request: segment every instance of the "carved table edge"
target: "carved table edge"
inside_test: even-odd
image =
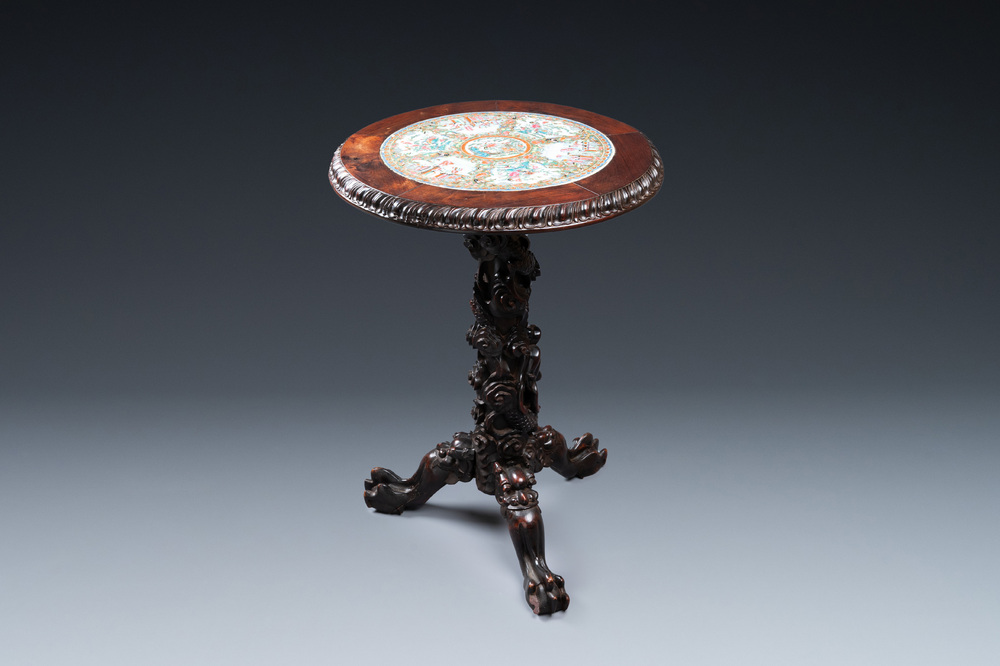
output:
[[[595,223],[633,210],[654,196],[662,184],[664,177],[663,165],[657,149],[649,142],[652,158],[649,168],[633,181],[608,193],[572,202],[535,206],[486,208],[460,207],[415,201],[381,191],[366,184],[351,174],[341,160],[341,146],[337,149],[329,170],[329,180],[336,193],[353,205],[365,211],[401,224],[435,230],[463,233],[518,233],[552,231]]]

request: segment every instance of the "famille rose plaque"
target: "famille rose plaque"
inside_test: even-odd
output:
[[[611,161],[615,153],[614,145],[605,134],[581,122],[547,114],[513,111],[488,111],[476,113],[452,114],[423,120],[404,127],[387,137],[380,147],[380,157],[389,169],[414,181],[443,188],[471,191],[513,191],[545,188],[575,182],[598,172]]]

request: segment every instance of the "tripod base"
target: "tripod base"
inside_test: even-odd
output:
[[[568,448],[564,437],[548,425],[534,431],[526,439],[533,451],[536,464],[527,466],[522,462],[501,461],[494,447],[487,446],[493,438],[481,432],[458,432],[450,442],[443,442],[425,455],[414,474],[404,479],[386,468],[374,468],[365,483],[365,503],[380,513],[396,514],[419,507],[445,485],[476,480],[481,490],[495,495],[505,519],[522,571],[526,601],[536,614],[549,614],[567,609],[570,600],[562,578],[549,569],[545,559],[544,530],[537,494],[533,489],[535,466],[550,467],[566,478],[583,478],[596,472],[606,463],[607,449],[597,449],[598,440],[588,433],[574,440],[575,447]],[[476,474],[487,467],[488,474]]]
[[[532,282],[540,272],[525,235],[466,235],[464,244],[479,262],[471,304],[474,320],[466,339],[477,352],[477,360],[468,378],[476,393],[472,415],[476,425],[472,432],[460,432],[425,455],[413,476],[404,479],[388,469],[375,468],[365,483],[365,503],[378,512],[396,514],[422,505],[444,485],[475,480],[480,491],[495,496],[505,517],[523,574],[526,599],[536,614],[548,614],[568,608],[569,599],[561,578],[550,571],[545,561],[543,524],[534,486],[534,474],[549,466],[567,479],[589,476],[605,465],[607,451],[597,449],[598,442],[589,433],[575,440],[573,448],[568,448],[564,437],[549,426],[538,427],[538,400],[536,383],[540,378],[539,328],[526,322]]]

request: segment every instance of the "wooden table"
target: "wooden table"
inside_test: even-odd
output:
[[[523,573],[526,600],[537,615],[565,610],[570,602],[562,578],[552,573],[545,560],[543,527],[533,475],[548,466],[568,479],[590,476],[605,464],[607,453],[589,433],[575,439],[572,448],[552,426],[538,426],[539,328],[527,322],[531,284],[540,272],[526,234],[559,230],[596,223],[632,210],[649,200],[663,183],[660,155],[643,134],[622,122],[583,110],[552,104],[517,101],[484,101],[441,105],[400,114],[372,124],[350,136],[336,152],[328,173],[335,193],[357,208],[395,222],[424,229],[463,233],[465,245],[479,264],[471,305],[474,321],[466,338],[478,355],[468,379],[475,391],[473,430],[459,432],[427,453],[412,476],[404,478],[385,468],[374,468],[365,483],[364,501],[377,512],[396,514],[419,507],[444,485],[474,480],[481,491],[495,496],[507,524]]]

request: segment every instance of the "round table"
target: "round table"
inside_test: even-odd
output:
[[[523,572],[525,597],[535,614],[547,614],[566,609],[570,601],[562,578],[552,573],[545,560],[543,527],[533,475],[548,466],[568,479],[589,476],[604,466],[608,454],[588,432],[569,445],[555,428],[538,425],[539,328],[527,322],[531,284],[540,272],[527,235],[594,224],[631,210],[651,199],[663,182],[660,155],[641,132],[619,121],[587,111],[554,104],[518,101],[482,101],[441,105],[408,112],[373,123],[350,136],[337,150],[328,173],[334,191],[355,207],[391,221],[424,229],[463,233],[465,245],[479,264],[471,304],[474,319],[466,338],[478,355],[468,379],[474,390],[473,427],[440,444],[424,456],[415,473],[406,479],[385,468],[374,468],[365,483],[364,501],[377,512],[396,514],[419,507],[444,485],[474,480],[481,491],[496,497],[506,521]]]

